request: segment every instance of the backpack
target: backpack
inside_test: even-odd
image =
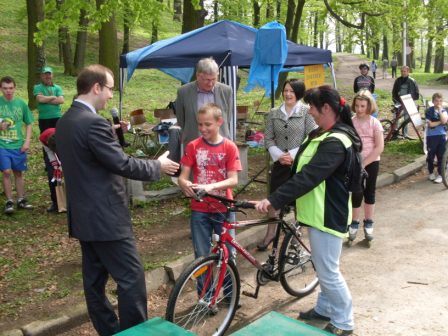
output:
[[[348,158],[347,159],[346,174],[344,180],[344,184],[348,191],[355,193],[362,193],[364,189],[365,181],[368,176],[368,174],[362,166],[362,157],[360,152],[356,150],[352,146],[347,149]]]

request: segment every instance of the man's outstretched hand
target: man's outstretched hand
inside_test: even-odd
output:
[[[170,151],[167,151],[159,157],[158,160],[161,164],[161,171],[166,174],[169,175],[174,175],[178,170],[180,165],[177,163],[173,161],[168,158],[169,152]]]

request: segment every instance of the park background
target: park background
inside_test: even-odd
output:
[[[63,87],[65,99],[64,112],[68,108],[75,93],[75,75],[83,65],[100,62],[117,71],[119,53],[147,45],[157,40],[168,38],[221,19],[227,19],[258,27],[275,19],[285,25],[289,39],[301,44],[331,49],[337,53],[356,53],[367,62],[376,59],[380,67],[382,58],[391,59],[394,53],[401,64],[403,22],[407,22],[409,54],[406,61],[413,69],[412,76],[422,85],[444,85],[447,75],[443,74],[446,50],[448,8],[443,0],[425,1],[364,1],[348,4],[338,1],[304,0],[274,1],[215,1],[207,2],[187,0],[183,1],[133,0],[113,1],[63,0],[53,1],[33,0],[12,2],[0,0],[0,76],[10,75],[16,79],[18,86],[16,94],[35,106],[29,90],[37,82],[40,69],[45,63],[55,69],[55,82]],[[28,199],[37,207],[30,213],[17,212],[11,218],[0,214],[0,332],[36,319],[43,319],[75,303],[83,301],[78,243],[67,236],[65,215],[49,215],[44,212],[50,201],[38,137],[38,127],[34,125],[32,146],[29,158],[29,170],[26,176]],[[157,202],[146,204],[131,210],[140,249],[147,271],[191,252],[191,242],[188,238],[188,201],[182,199],[175,202]],[[155,121],[152,111],[175,99],[176,90],[181,83],[157,70],[137,70],[132,80],[126,85],[123,108],[123,118],[134,109],[143,108],[149,121]],[[407,142],[388,145],[385,151],[396,157],[398,152],[408,155],[402,160],[412,160],[419,152],[419,146]],[[261,89],[245,94],[241,89],[238,93],[238,104],[251,106],[264,95]],[[381,115],[389,114],[390,92],[378,89]],[[338,82],[339,89],[350,100],[352,94],[351,81]],[[251,150],[248,157],[254,162],[264,155],[263,150]],[[248,195],[263,192],[263,187],[255,184],[248,189]],[[163,188],[172,184],[165,179],[150,188]],[[269,110],[269,98],[262,101],[262,110]],[[118,92],[109,106],[118,106]],[[241,71],[243,88],[248,72]],[[6,200],[2,194],[0,204]],[[337,55],[334,60],[338,67]]]

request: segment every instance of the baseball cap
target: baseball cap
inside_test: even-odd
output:
[[[44,66],[41,71],[42,74],[47,73],[53,73],[53,69],[52,68],[48,66]]]

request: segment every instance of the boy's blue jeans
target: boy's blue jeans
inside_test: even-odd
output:
[[[202,256],[206,256],[210,254],[212,243],[211,238],[213,233],[220,234],[222,230],[222,225],[227,215],[229,222],[235,221],[235,213],[233,212],[228,214],[214,213],[208,213],[192,211],[190,223],[191,230],[194,250],[195,255],[195,259]],[[231,293],[232,289],[227,277],[228,273],[227,274],[223,284],[224,292],[226,295]],[[235,263],[235,252],[234,247],[228,246],[230,257]],[[202,283],[201,279],[198,279],[198,294],[200,294],[202,289]],[[229,234],[234,237],[235,235],[235,230],[230,230]]]
[[[226,216],[228,216],[228,221],[233,222],[235,219],[235,213],[233,212],[228,214],[214,213],[208,213],[192,211],[190,223],[191,230],[194,250],[195,255],[195,259],[202,256],[206,256],[210,253],[212,245],[211,237],[213,233],[220,234],[222,229],[222,225]],[[233,247],[228,246],[232,257],[234,255],[234,251]],[[235,230],[230,230],[229,234],[234,237],[235,235]]]

